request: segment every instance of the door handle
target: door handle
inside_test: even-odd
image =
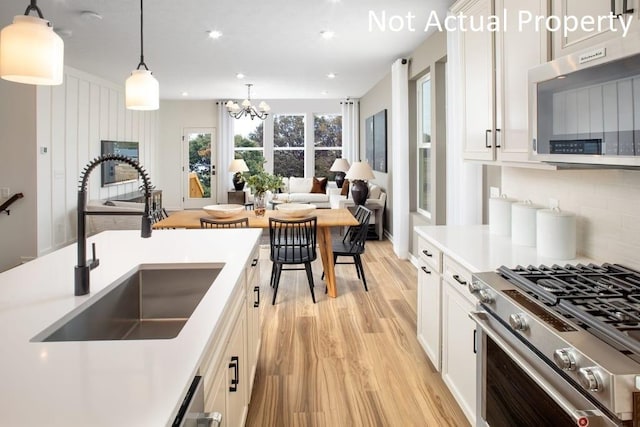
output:
[[[255,286],[254,289],[254,293],[256,294],[256,298],[254,302],[254,308],[258,308],[260,305],[260,288],[259,286]]]
[[[231,358],[231,362],[229,365],[229,369],[234,369],[234,376],[231,380],[231,384],[229,388],[230,393],[231,392],[237,392],[238,388],[239,380],[239,360],[238,356],[232,356]]]
[[[422,252],[425,256],[430,257],[431,257],[434,255],[432,254],[426,250],[423,250]]]
[[[467,286],[467,282],[461,279],[459,275],[455,274],[457,275],[452,275],[453,279],[457,281],[460,284],[464,286]]]
[[[423,271],[427,274],[431,274],[431,271],[427,270],[428,269],[424,266],[421,267],[422,271]]]
[[[489,135],[492,131],[491,129],[487,129],[485,132],[485,148],[492,148],[491,144],[489,142]]]
[[[500,137],[501,139],[501,129],[496,129],[496,148],[501,148]]]
[[[251,267],[255,267],[258,263],[258,259],[256,258],[255,258],[252,260]]]

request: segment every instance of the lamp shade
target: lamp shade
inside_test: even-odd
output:
[[[64,44],[60,37],[55,33],[47,20],[25,15],[14,16],[13,23],[0,31],[0,77],[6,80],[21,83],[40,85],[58,85],[63,83],[63,76]]]
[[[230,172],[246,172],[250,170],[243,159],[234,159],[230,164],[228,170]]]
[[[348,171],[350,167],[349,163],[346,159],[342,158],[338,158],[336,159],[335,159],[330,169],[330,171],[335,172],[346,172]]]
[[[346,175],[346,179],[353,180],[363,180],[376,179],[369,164],[365,162],[354,162],[349,169]]]
[[[126,99],[126,108],[133,110],[157,110],[159,107],[159,86],[158,82],[149,70],[142,70],[138,69],[132,71],[131,75],[126,81],[125,87]]]

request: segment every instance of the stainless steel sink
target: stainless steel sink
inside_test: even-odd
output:
[[[31,340],[37,342],[68,341],[121,340],[169,339],[177,336],[221,270],[223,266],[199,265],[191,265],[187,267],[170,268],[141,266],[136,272],[121,279],[112,289],[88,302],[86,307],[81,307],[53,324]]]

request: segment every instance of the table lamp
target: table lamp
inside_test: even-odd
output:
[[[368,196],[369,190],[366,180],[375,179],[375,177],[369,164],[365,162],[354,162],[349,169],[345,177],[352,183],[351,187],[351,191],[354,203],[357,205],[364,205]]]
[[[350,166],[348,161],[343,158],[338,158],[334,160],[334,161],[330,169],[331,172],[336,172],[335,177],[335,181],[338,188],[342,188],[345,178],[345,173],[349,170]]]
[[[228,170],[230,172],[234,172],[234,175],[232,179],[233,184],[236,191],[241,191],[244,189],[245,181],[242,176],[242,172],[246,172],[250,170],[243,159],[234,159],[230,164]]]

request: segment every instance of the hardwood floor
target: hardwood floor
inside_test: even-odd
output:
[[[313,304],[304,271],[283,271],[275,307],[270,304],[273,292],[268,285],[271,265],[267,250],[263,249],[261,255],[261,290],[265,299],[262,346],[246,426],[469,426],[468,422],[440,377],[426,357],[416,338],[416,268],[409,262],[396,259],[389,241],[368,241],[363,259],[369,292],[365,292],[353,265],[336,265],[339,298],[329,298],[324,292],[324,282],[320,280],[322,269],[319,259],[313,266],[317,304]]]

